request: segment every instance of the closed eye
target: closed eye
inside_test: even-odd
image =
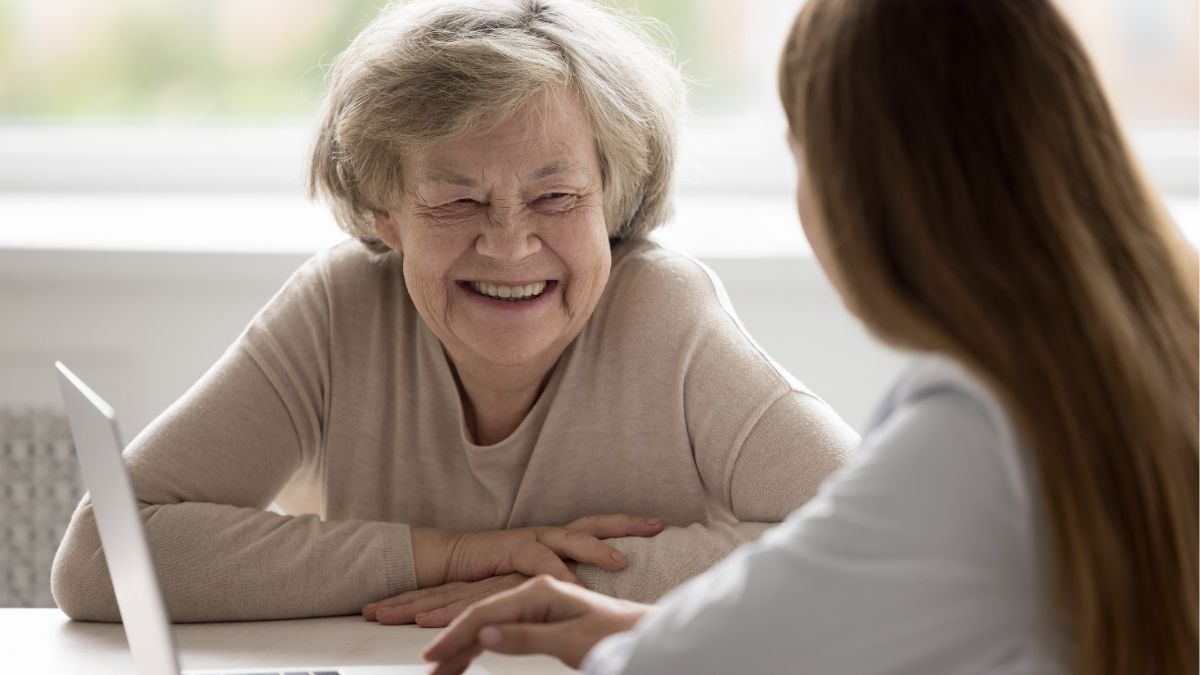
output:
[[[539,197],[534,203],[535,210],[545,213],[550,213],[564,211],[570,209],[574,204],[576,198],[576,194],[565,192],[550,192]]]
[[[469,197],[464,197],[445,202],[437,206],[428,208],[427,213],[435,218],[447,220],[458,220],[472,217],[480,212],[481,203]]]

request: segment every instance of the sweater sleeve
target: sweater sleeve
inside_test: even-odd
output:
[[[722,478],[718,483],[726,486],[722,500],[736,521],[732,523],[716,521],[667,528],[654,538],[629,537],[605,541],[627,555],[630,564],[621,572],[610,572],[591,565],[579,565],[576,572],[587,588],[609,595],[640,602],[653,602],[678,585],[703,572],[743,544],[753,541],[811,498],[825,479],[843,464],[847,451],[857,442],[857,435],[822,401],[804,393],[789,391],[773,403],[755,424],[727,469],[728,480]]]
[[[177,622],[279,619],[355,613],[364,603],[415,587],[408,526],[402,524],[364,521],[323,521],[316,515],[281,515],[265,510],[297,471],[318,461],[328,375],[327,326],[329,319],[320,268],[311,262],[296,274],[214,366],[188,392],[139,434],[124,452],[170,616]],[[59,607],[74,620],[116,621],[120,619],[89,499],[86,495],[72,518],[52,569],[52,590]]]
[[[849,452],[859,441],[858,435],[825,403],[784,372],[759,349],[738,321],[718,279],[706,267],[688,259],[675,269],[682,284],[656,284],[668,290],[668,302],[686,307],[687,330],[681,337],[669,337],[684,346],[686,374],[681,395],[695,463],[714,513],[707,522],[669,527],[654,538],[624,538],[606,541],[626,554],[630,562],[624,570],[611,572],[581,564],[576,571],[586,587],[609,595],[641,602],[653,602],[668,591],[705,570],[743,544],[752,541],[810,499],[824,480],[844,463]]]

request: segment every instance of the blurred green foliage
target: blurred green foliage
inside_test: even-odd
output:
[[[325,67],[374,15],[386,0],[313,0],[273,5],[292,11],[264,21],[261,7],[241,20],[236,12],[254,7],[254,1],[220,3],[214,0],[0,0],[0,118],[8,122],[268,122],[309,120],[322,97]],[[605,0],[622,9],[633,9],[666,25],[674,38],[657,37],[675,50],[690,79],[693,105],[707,112],[727,107],[739,94],[737,43],[723,40],[722,14],[729,14],[730,0]],[[319,12],[319,20],[298,15],[306,11]]]
[[[322,61],[328,62],[373,15],[380,0],[338,0],[321,28],[273,42],[279,49],[270,58],[248,63],[229,50],[229,40],[220,40],[216,2],[147,2],[103,0],[100,11],[92,9],[89,24],[81,26],[70,16],[29,19],[28,12],[37,0],[0,0],[0,95],[0,118],[43,121],[130,120],[199,121],[301,117],[311,114],[319,102],[323,76]],[[253,26],[237,31],[242,38],[255,39]]]

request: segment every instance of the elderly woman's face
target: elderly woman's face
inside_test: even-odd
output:
[[[487,133],[445,141],[404,159],[404,199],[398,209],[379,216],[376,223],[382,240],[404,253],[404,277],[416,308],[459,366],[470,364],[511,366],[552,364],[583,327],[599,301],[609,276],[611,257],[604,214],[601,170],[590,123],[574,96],[541,97]]]

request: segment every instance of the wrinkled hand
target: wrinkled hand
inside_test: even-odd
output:
[[[481,532],[457,532],[412,527],[414,561],[418,587],[424,589],[458,581],[474,581],[517,573],[529,576],[548,574],[564,581],[577,582],[564,560],[595,565],[610,571],[622,570],[626,564],[625,555],[604,543],[602,539],[629,536],[654,536],[663,530],[663,521],[626,515],[597,515],[579,518],[563,527],[546,526]]]
[[[523,574],[515,573],[472,582],[453,582],[439,586],[407,592],[364,607],[362,613],[365,619],[387,625],[394,625],[415,623],[421,627],[436,628],[445,627],[470,605],[497,593],[517,587],[531,578]]]
[[[437,663],[430,675],[457,675],[465,671],[473,660],[485,649],[507,654],[548,654],[556,657],[572,668],[577,668],[594,645],[607,636],[631,628],[651,610],[651,606],[612,598],[545,576],[539,576],[512,590],[500,593],[470,607],[433,641],[423,654],[425,659]]]

